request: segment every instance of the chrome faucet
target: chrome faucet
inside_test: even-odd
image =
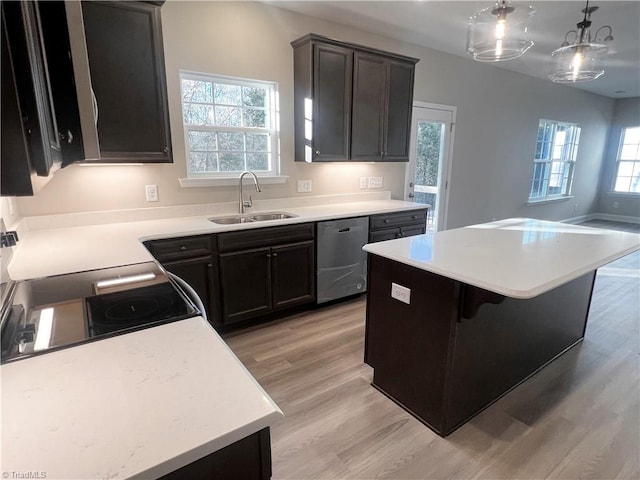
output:
[[[251,175],[253,179],[255,186],[257,192],[262,192],[261,188],[259,184],[257,176],[251,171],[243,171],[239,178],[239,214],[245,214],[245,208],[249,208],[252,207],[252,199],[250,194],[249,196],[249,200],[244,200],[243,195],[243,179],[245,175]]]

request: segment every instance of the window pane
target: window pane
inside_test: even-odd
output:
[[[266,122],[267,118],[265,110],[249,109],[244,109],[244,126],[249,127],[267,127]]]
[[[630,187],[630,182],[631,178],[629,177],[619,177],[621,176],[617,177],[615,187],[615,191],[624,192],[628,192]]]
[[[242,87],[243,101],[243,106],[261,107],[266,107],[267,90],[265,89],[249,87]]]
[[[244,151],[244,144],[243,133],[218,132],[218,149],[222,151]]]
[[[631,179],[631,182],[630,191],[634,193],[640,193],[640,177],[636,176]]]
[[[269,143],[269,134],[249,134],[249,133],[245,135],[246,141],[246,150],[248,151],[267,152]]]
[[[184,123],[188,125],[213,125],[213,107],[210,105],[204,105],[188,103],[184,103]]]
[[[217,154],[213,153],[190,152],[189,157],[189,171],[197,173],[216,172],[217,170]]]
[[[264,171],[269,170],[268,163],[268,155],[265,153],[247,153],[247,168],[251,170],[259,170]]]
[[[181,83],[182,89],[182,97],[184,102],[192,102],[211,103],[213,99],[213,84],[210,82],[183,79]]]
[[[214,91],[214,100],[216,104],[233,105],[241,106],[241,87],[237,85],[215,84]]]
[[[190,150],[195,151],[211,151],[216,150],[216,136],[215,132],[189,131],[188,134],[188,141]]]
[[[245,170],[244,159],[244,154],[235,152],[222,152],[219,154],[220,166],[220,171],[229,172],[239,172]]]
[[[624,144],[640,144],[640,127],[635,127],[633,128],[629,128],[625,129],[624,136]]]
[[[620,155],[620,160],[634,160],[638,159],[638,145],[623,145]]]
[[[215,106],[215,124],[219,126],[241,126],[241,109],[234,107],[225,107]]]
[[[618,172],[618,176],[630,176],[633,174],[633,170],[634,162],[621,162],[619,163]]]

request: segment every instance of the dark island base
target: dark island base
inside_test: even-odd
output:
[[[365,362],[374,368],[373,386],[392,399],[441,436],[446,436],[583,339],[595,276],[594,271],[546,293],[527,300],[509,298],[466,284],[370,254],[365,351]],[[391,282],[411,288],[411,304],[405,304],[391,297]]]
[[[211,454],[189,464],[162,477],[162,480],[204,479],[217,480],[267,480],[271,478],[272,472],[270,441],[270,428],[265,428]]]

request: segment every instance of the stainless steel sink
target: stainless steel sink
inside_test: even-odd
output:
[[[291,218],[298,217],[295,215],[283,212],[276,212],[274,213],[268,213],[252,215],[250,216],[251,220],[255,221],[259,221],[274,220]]]
[[[227,217],[209,218],[209,221],[219,224],[230,224],[249,223],[254,221],[247,216],[231,216]]]
[[[218,224],[235,224],[255,222],[284,219],[298,217],[295,215],[284,212],[267,212],[267,213],[248,215],[240,215],[219,217],[209,218],[209,221]]]

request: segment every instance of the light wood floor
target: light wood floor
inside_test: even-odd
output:
[[[301,314],[253,330],[225,336],[228,344],[285,413],[285,419],[272,428],[273,479],[470,479],[474,478],[497,479],[636,479],[640,478],[640,251],[601,268],[598,275],[584,341],[445,439],[439,437],[371,386],[372,370],[363,361],[365,306],[363,298]]]

